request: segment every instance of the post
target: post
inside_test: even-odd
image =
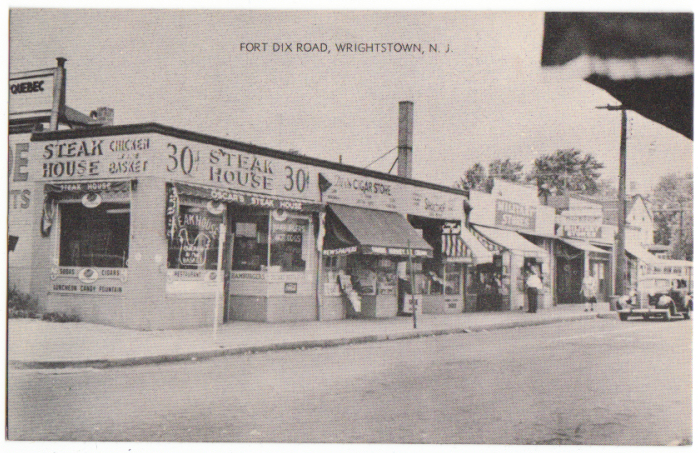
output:
[[[65,68],[64,66],[67,59],[59,56],[56,60],[59,65],[55,68],[54,73],[53,100],[50,118],[49,130],[54,131],[58,130],[59,117],[65,102]]]
[[[626,193],[626,153],[627,131],[627,110],[625,106],[608,106],[597,106],[596,109],[616,110],[620,110],[622,114],[621,122],[620,154],[618,200],[618,205],[617,234],[614,242],[615,256],[615,295],[622,296],[625,291],[625,280],[627,272],[627,264],[625,254]]]
[[[625,282],[627,271],[627,262],[625,254],[625,234],[626,212],[626,151],[627,129],[627,114],[624,108],[620,110],[622,114],[621,123],[621,132],[620,153],[618,203],[618,244],[617,263],[616,294],[622,296],[625,291]]]
[[[682,260],[686,260],[686,255],[684,251],[683,234],[683,211],[682,200],[683,199],[679,198],[679,212],[680,216],[679,233],[679,239],[678,243],[679,245],[678,249],[679,253],[678,258]]]
[[[217,269],[216,284],[214,304],[213,334],[214,339],[217,333],[219,304],[220,304],[223,291],[223,280],[222,276],[223,272],[223,250],[225,241],[226,229],[225,224],[221,223],[219,227],[218,258],[217,263]]]
[[[417,311],[415,295],[414,278],[414,273],[412,257],[412,251],[409,240],[408,238],[408,260],[410,271],[410,277],[411,293],[410,302],[412,306],[413,329],[417,329]]]

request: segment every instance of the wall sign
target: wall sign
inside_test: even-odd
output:
[[[216,270],[168,269],[166,281],[166,293],[191,293],[196,294],[207,293],[211,293],[215,291],[218,274]]]
[[[125,284],[128,279],[128,273],[127,269],[120,268],[60,267],[53,266],[50,271],[50,275],[49,292],[56,293],[79,294],[104,295],[111,296],[125,294]]]
[[[53,141],[49,142],[37,142],[36,158],[31,161],[33,174],[40,180],[68,180],[121,178],[155,174],[156,166],[155,158],[151,154],[154,148],[153,138],[147,134],[138,136],[127,136]]]
[[[562,228],[560,233],[565,237],[587,239],[598,238],[602,238],[602,229],[603,217],[601,209],[581,209],[575,210],[563,211],[558,218]]]
[[[284,197],[312,201],[318,199],[319,195],[317,172],[313,172],[307,165],[248,152],[208,145],[192,141],[167,138],[163,143],[163,152],[165,159],[163,171],[169,178],[244,192],[253,192],[261,197],[268,196]],[[217,199],[221,199],[231,193],[223,191]],[[235,197],[224,201],[240,202]]]
[[[500,199],[495,200],[495,225],[522,230],[527,230],[535,233],[536,215],[536,207],[524,205],[516,202]]]

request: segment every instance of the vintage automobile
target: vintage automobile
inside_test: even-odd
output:
[[[659,275],[655,274],[643,277],[638,282],[637,289],[618,299],[616,306],[620,320],[625,321],[631,316],[640,316],[646,319],[653,317],[660,317],[667,321],[676,318],[690,319],[690,312],[693,308],[692,303],[692,292],[686,279],[672,275]]]

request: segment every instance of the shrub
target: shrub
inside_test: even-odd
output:
[[[38,301],[30,295],[20,291],[15,287],[8,289],[8,318],[39,318],[39,305]]]
[[[42,315],[42,320],[53,322],[62,322],[60,323],[69,322],[78,322],[81,320],[77,314],[69,314],[61,312],[49,312]]]

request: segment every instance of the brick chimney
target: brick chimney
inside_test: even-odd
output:
[[[398,164],[397,175],[410,178],[412,177],[412,146],[413,124],[413,102],[409,101],[400,101],[399,106],[398,143]]]
[[[102,126],[112,126],[114,123],[114,109],[106,107],[100,107],[90,113],[90,117],[95,120],[101,123]]]

